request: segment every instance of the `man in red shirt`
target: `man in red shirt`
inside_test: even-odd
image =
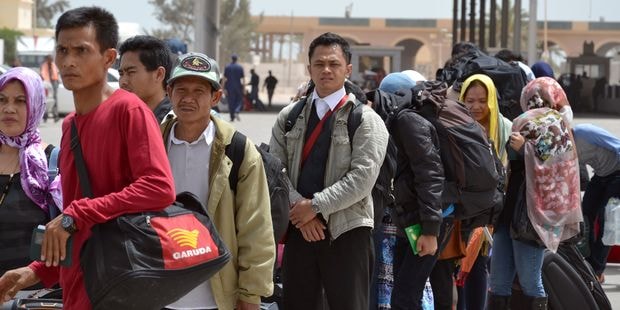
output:
[[[90,309],[91,305],[84,286],[79,254],[84,242],[89,238],[92,225],[106,222],[122,214],[163,209],[175,200],[174,184],[157,121],[146,105],[135,95],[123,90],[113,90],[106,82],[107,69],[115,62],[118,37],[118,26],[113,15],[99,7],[83,7],[65,12],[59,19],[56,26],[56,62],[65,86],[73,92],[76,111],[65,118],[62,128],[60,166],[64,203],[63,214],[53,220],[47,225],[41,252],[41,261],[32,263],[28,266],[8,271],[0,279],[0,299],[7,300],[13,297],[17,291],[40,281],[48,287],[58,282],[63,289],[64,309]],[[71,145],[70,130],[72,121],[76,122],[94,198],[90,199],[82,197]],[[73,264],[69,267],[59,266],[59,262],[67,255],[71,255]],[[70,235],[73,239],[72,253],[65,253],[65,244]]]

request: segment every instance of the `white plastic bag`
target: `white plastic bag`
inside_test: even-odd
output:
[[[609,199],[605,208],[605,220],[604,231],[602,239],[603,244],[609,246],[616,245],[620,245],[620,198],[616,197],[613,197]]]

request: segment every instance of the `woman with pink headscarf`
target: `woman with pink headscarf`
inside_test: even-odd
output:
[[[508,309],[514,279],[516,274],[530,309],[547,309],[547,297],[542,281],[542,268],[544,248],[556,251],[560,242],[579,233],[579,223],[582,219],[580,205],[579,172],[575,144],[570,128],[570,121],[572,114],[565,94],[557,82],[551,78],[543,77],[530,81],[522,91],[521,106],[525,112],[513,120],[512,132],[508,144],[509,173],[504,207],[494,234],[493,254],[491,260],[490,290],[491,294],[489,309]],[[525,220],[515,225],[514,219],[521,217]]]
[[[46,154],[50,152],[53,147],[42,142],[38,128],[46,107],[43,82],[38,74],[28,68],[16,67],[0,76],[0,276],[5,271],[29,264],[29,247],[32,233],[34,228],[49,221],[49,207],[61,206],[60,182],[58,177],[50,184],[48,177],[48,162]]]

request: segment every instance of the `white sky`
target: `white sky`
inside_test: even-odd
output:
[[[452,0],[361,0],[356,1],[350,0],[251,0],[251,14],[280,15],[309,16],[344,17],[345,7],[353,2],[352,17],[429,18],[452,18]],[[597,21],[602,17],[606,21],[620,22],[620,0],[547,0],[547,15],[549,20],[580,21]],[[144,29],[150,30],[162,26],[153,16],[153,6],[149,4],[147,0],[107,0],[103,1],[87,0],[69,0],[71,8],[86,5],[98,5],[110,10],[120,22],[136,22],[141,24]],[[544,20],[544,0],[539,0],[538,5],[538,20]],[[525,10],[529,7],[529,0],[521,0]],[[499,5],[502,0],[496,0]]]

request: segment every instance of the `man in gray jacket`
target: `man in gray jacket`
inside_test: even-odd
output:
[[[384,124],[379,116],[345,90],[344,84],[352,69],[350,47],[346,40],[334,33],[325,33],[314,39],[309,48],[309,61],[308,70],[315,87],[311,94],[282,110],[273,128],[270,145],[272,153],[282,160],[294,187],[302,197],[292,201],[290,216],[291,223],[287,235],[283,267],[283,303],[285,309],[315,309],[322,301],[323,290],[330,309],[356,310],[368,308],[368,294],[374,256],[371,231],[373,224],[373,211],[371,193],[387,148],[388,134]],[[347,122],[350,111],[355,108],[362,109],[362,120],[350,141]],[[289,114],[298,104],[303,106],[298,117],[290,121]]]

